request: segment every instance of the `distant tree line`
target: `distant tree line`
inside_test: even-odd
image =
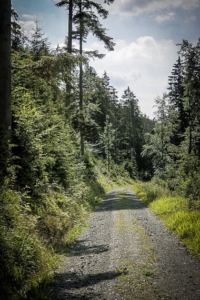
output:
[[[152,160],[155,175],[166,181],[169,188],[192,200],[198,200],[200,193],[200,38],[195,46],[186,40],[179,44],[178,59],[174,65],[168,81],[169,85],[168,90],[163,96],[156,99],[156,105],[157,109],[156,116],[156,123],[152,133],[148,133],[145,137],[146,143],[143,147],[142,155]]]

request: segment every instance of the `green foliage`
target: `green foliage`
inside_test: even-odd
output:
[[[148,205],[155,200],[160,198],[170,196],[170,192],[166,188],[164,185],[164,182],[161,180],[157,180],[153,182],[136,182],[134,185],[134,191],[138,197]],[[161,182],[161,186],[160,184]]]
[[[113,128],[112,123],[109,122],[109,116],[106,116],[106,120],[105,124],[104,131],[100,136],[101,143],[103,147],[104,150],[107,163],[107,167],[108,171],[110,171],[111,157],[111,150],[112,150],[114,145],[113,143],[115,138],[114,133],[115,135],[115,130]]]
[[[153,132],[146,136],[146,143],[143,148],[143,155],[152,159],[154,170],[154,174],[165,180],[170,190],[175,191],[182,196],[190,200],[190,206],[194,206],[194,201],[198,201],[200,193],[199,185],[200,163],[200,134],[199,130],[200,126],[200,114],[199,95],[200,69],[199,64],[200,54],[199,50],[200,38],[195,46],[184,39],[180,45],[179,56],[177,61],[172,70],[172,74],[169,78],[169,94],[164,94],[163,98],[157,98],[156,101],[157,110],[156,115],[156,123]]]
[[[180,211],[168,220],[169,227],[173,230],[183,239],[183,243],[186,245],[194,252],[200,257],[200,212],[198,211]]]
[[[9,171],[9,166],[11,162],[11,148],[2,128],[0,128],[0,187],[3,183],[4,185],[5,178],[7,178]]]
[[[187,209],[188,205],[186,199],[175,197],[167,197],[163,198],[158,198],[158,200],[157,201],[153,201],[150,205],[150,208],[157,214],[169,214],[177,212],[181,210],[183,210]]]
[[[55,257],[51,251],[47,248],[39,237],[36,229],[37,221],[37,217],[31,214],[31,210],[29,205],[24,203],[24,196],[5,187],[1,189],[0,198],[0,209],[1,213],[0,220],[0,242],[1,246],[0,253],[0,266],[1,296],[5,299],[21,299],[26,296],[27,291],[41,283],[45,279],[46,281],[50,280],[55,264]]]
[[[123,164],[124,166],[124,168],[128,173],[130,177],[130,178],[135,179],[136,179],[137,173],[137,169],[135,168],[137,168],[135,160],[134,162],[128,161]]]
[[[0,267],[1,295],[2,299],[18,300],[23,298],[32,299],[43,299],[45,286],[53,276],[54,270],[60,263],[60,254],[69,250],[88,217],[89,213],[102,201],[103,197],[108,190],[119,185],[133,184],[130,177],[136,178],[138,170],[143,170],[140,153],[141,147],[144,142],[143,133],[151,131],[152,121],[141,115],[136,97],[128,88],[120,104],[115,89],[109,84],[109,78],[106,73],[100,79],[94,69],[88,66],[88,62],[85,58],[67,53],[65,48],[52,51],[38,24],[30,41],[22,33],[18,17],[14,14],[13,25],[12,64],[12,98],[13,128],[12,145],[6,144],[0,132],[0,241],[1,245],[0,254]],[[88,9],[95,6],[101,16],[106,16],[106,12],[100,5],[86,1],[85,11],[78,11],[88,17],[83,27],[79,28],[81,16],[76,15],[75,22],[78,30],[83,28],[83,41],[91,28],[96,36],[104,41],[105,46],[112,51],[114,45],[112,39],[108,37],[93,13],[89,16]],[[83,104],[79,106],[79,86],[81,86],[78,70],[79,65],[84,65],[82,83]],[[81,156],[80,137],[85,139],[85,153]],[[96,51],[94,55],[100,56]]]
[[[194,201],[198,201],[200,198],[200,161],[198,157],[192,154],[190,155],[185,154],[184,150],[181,156],[181,160],[182,162],[179,167],[179,171],[177,174],[177,179],[179,183],[177,190],[182,196],[187,198],[189,201],[190,205],[193,205]]]

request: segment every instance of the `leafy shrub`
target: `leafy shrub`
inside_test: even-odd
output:
[[[134,184],[134,191],[138,196],[142,200],[148,205],[149,204],[153,201],[159,198],[164,197],[170,195],[170,192],[165,188],[156,183],[155,185],[153,182],[138,182]]]
[[[47,280],[51,277],[52,271],[55,266],[55,257],[51,251],[47,249],[39,237],[36,228],[37,218],[30,214],[30,209],[29,205],[23,203],[23,195],[22,195],[9,189],[2,189],[0,195],[0,242],[1,246],[0,251],[0,270],[1,294],[4,299],[20,299],[26,295],[27,291],[41,283],[44,279]]]

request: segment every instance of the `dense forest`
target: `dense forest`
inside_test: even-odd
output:
[[[197,200],[200,194],[200,104],[200,44],[200,38],[195,46],[184,39],[179,45],[178,57],[168,81],[169,85],[168,92],[163,94],[163,96],[156,99],[156,123],[152,133],[146,134],[145,139],[146,139],[142,154],[147,157],[152,158],[152,162],[155,175],[167,182],[168,188],[175,191],[192,201]]]
[[[103,43],[109,51],[114,51],[114,43],[100,23],[100,18],[106,18],[109,14],[103,6],[92,1],[62,1],[56,4],[69,10],[68,36],[65,41],[65,47],[52,49],[50,43],[37,22],[31,39],[25,35],[20,25],[17,12],[12,10],[10,41],[0,48],[0,52],[5,54],[6,59],[1,61],[0,102],[0,216],[0,280],[3,299],[21,299],[37,295],[37,299],[43,296],[38,294],[38,287],[46,284],[56,268],[63,249],[69,247],[83,221],[84,217],[101,199],[104,195],[109,181],[115,182],[121,178],[129,178],[146,181],[156,178],[165,184],[168,189],[187,198],[191,205],[198,202],[200,191],[200,39],[195,46],[185,40],[179,45],[178,58],[169,77],[169,88],[163,96],[156,99],[157,112],[154,120],[150,120],[146,115],[142,114],[137,97],[129,87],[124,87],[124,94],[119,96],[115,88],[110,83],[110,79],[105,69],[103,77],[99,77],[95,69],[90,66],[90,57],[104,58],[98,51],[84,52],[83,45],[90,32]],[[5,95],[5,80],[9,84],[9,71],[2,76],[7,63],[10,71],[9,56],[11,61],[11,83],[7,90],[7,95],[11,89],[11,99]],[[73,47],[73,40],[78,40],[79,48]],[[9,1],[1,1],[1,9],[5,7]],[[4,16],[0,15],[3,24]],[[112,0],[104,2],[111,4]],[[6,14],[4,9],[0,10]]]

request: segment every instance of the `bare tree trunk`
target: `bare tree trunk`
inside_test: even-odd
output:
[[[82,61],[83,47],[83,21],[81,16],[80,21],[80,54],[81,58],[80,65],[79,84],[80,94],[80,100],[79,105],[80,105],[81,123],[81,128],[80,132],[81,138],[81,154],[84,155],[84,141],[82,125],[84,124],[82,124],[83,118],[82,120],[83,110],[83,65]],[[82,12],[82,1],[80,1],[80,15]]]
[[[72,25],[73,7],[73,0],[69,0],[69,6],[68,23],[68,40],[67,49],[68,53],[72,54]],[[67,82],[66,83],[66,101],[65,105],[67,109],[70,106],[71,102],[71,77],[72,69],[70,64],[69,63],[68,70],[69,78]],[[68,117],[67,112],[66,110],[66,117]]]
[[[11,133],[12,135],[11,126],[11,52],[10,54],[11,48],[11,0],[0,0],[0,129],[5,137],[8,139],[11,139]]]
[[[69,10],[68,25],[68,53],[70,53],[71,55],[72,51],[72,23],[73,7],[73,0],[69,0]]]
[[[11,128],[11,0],[0,0],[0,186],[4,181],[4,179],[7,173],[7,168],[9,157],[9,141],[11,138],[12,133]]]

